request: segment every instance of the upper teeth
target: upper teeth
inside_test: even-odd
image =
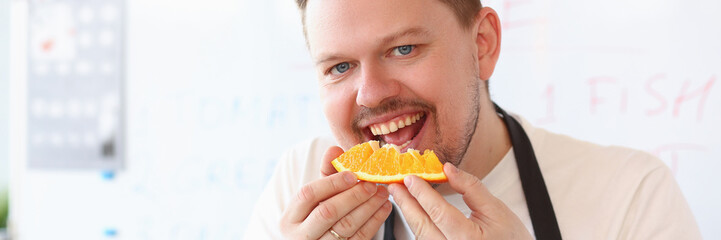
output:
[[[412,115],[408,115],[405,119],[395,120],[384,123],[371,125],[370,128],[373,135],[383,135],[391,133],[410,125],[414,123],[424,116],[423,112]]]

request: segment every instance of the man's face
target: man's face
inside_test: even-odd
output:
[[[449,161],[457,165],[463,156],[474,132],[478,118],[481,81],[478,77],[478,65],[473,31],[463,29],[450,8],[437,0],[366,0],[348,1],[309,0],[306,11],[307,38],[312,57],[316,63],[324,111],[334,135],[344,149],[368,140],[378,140],[407,148],[435,150],[442,161]]]

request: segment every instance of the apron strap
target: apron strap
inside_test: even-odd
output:
[[[530,141],[528,137],[519,122],[494,103],[497,113],[501,114],[509,133],[515,156],[524,194],[525,196],[536,239],[561,239],[560,231],[549,194],[547,189]]]
[[[385,221],[384,226],[383,240],[395,240],[394,231],[394,223],[395,217],[397,210],[394,204],[391,204],[392,210],[390,214]]]

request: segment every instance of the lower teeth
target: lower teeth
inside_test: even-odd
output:
[[[411,140],[410,140],[406,142],[400,146],[401,149],[406,147],[407,145],[411,143]]]
[[[400,153],[400,149],[402,149],[409,145],[410,144],[412,140],[410,140],[406,142],[399,146],[395,145],[393,146],[397,146]],[[380,141],[380,145],[383,146],[384,146],[390,143],[388,143],[381,139],[378,141]],[[392,143],[391,145],[393,145]]]

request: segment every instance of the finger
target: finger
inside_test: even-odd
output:
[[[360,239],[364,240],[367,239],[371,239],[378,231],[382,225],[389,216],[392,210],[392,206],[389,200],[385,200],[382,206],[377,210],[375,212],[371,217],[350,239],[353,240]]]
[[[332,166],[331,161],[338,157],[339,156],[344,152],[340,147],[336,146],[333,146],[327,149],[321,162],[321,168],[320,168],[322,177],[323,176],[328,176],[337,172],[337,170]]]
[[[320,238],[317,239],[322,240],[339,240],[335,236],[330,233],[330,229],[326,231],[325,232]],[[340,237],[346,237],[344,236],[339,234]],[[310,239],[309,237],[308,239]]]
[[[332,226],[332,229],[343,236],[351,236],[369,220],[372,216],[388,199],[389,194],[386,188],[382,186],[378,186],[378,189],[375,195],[361,205],[354,209],[347,215],[342,218]]]
[[[400,184],[391,184],[389,187],[389,191],[393,197],[394,201],[398,206],[403,214],[403,216],[416,237],[422,239],[443,239],[444,237],[440,230],[435,225],[425,211],[414,197],[410,193],[404,185]]]
[[[446,237],[450,239],[459,239],[463,237],[463,232],[473,229],[472,223],[468,221],[465,215],[456,208],[450,204],[434,189],[425,181],[415,175],[405,176],[404,183],[411,194],[418,202],[428,215],[431,220]]]
[[[304,220],[308,215],[318,204],[318,203],[352,187],[357,183],[357,179],[354,173],[346,171],[316,180],[302,187],[300,191],[296,194],[295,200],[290,202],[287,213],[287,220],[291,222],[298,223]]]
[[[492,195],[481,181],[473,175],[459,169],[451,163],[446,163],[444,166],[444,171],[449,181],[450,187],[463,196],[464,201],[472,211],[482,213],[484,205],[495,203],[496,198]]]
[[[378,190],[375,184],[367,182],[360,182],[350,189],[340,193],[322,202],[310,212],[306,220],[302,222],[300,226],[312,238],[316,238],[320,236],[339,220],[351,211],[366,201]]]
[[[473,212],[470,217],[471,221],[475,222],[482,229],[491,224],[505,228],[507,233],[514,233],[523,235],[522,239],[531,239],[530,234],[521,221],[501,200],[492,195],[482,182],[478,178],[471,174],[461,170],[448,162],[444,167],[444,171],[449,181],[449,185],[457,192],[462,195],[465,203]]]

